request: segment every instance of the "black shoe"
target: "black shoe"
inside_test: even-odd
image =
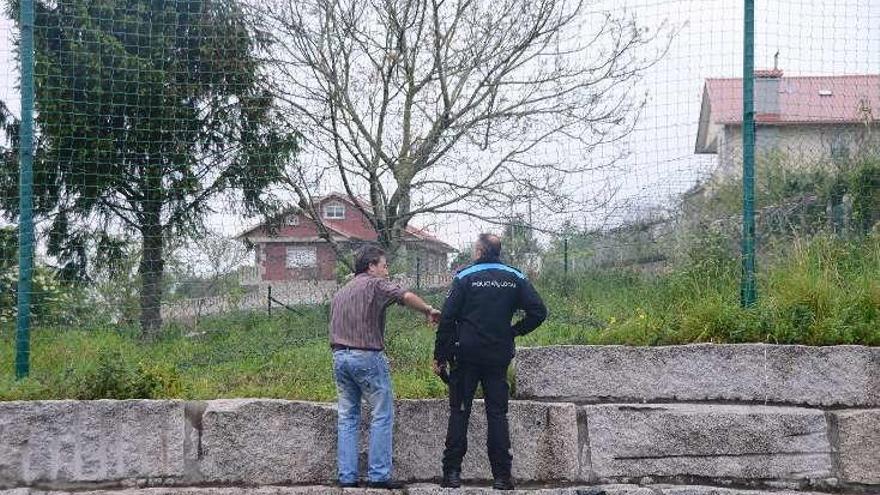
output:
[[[388,489],[390,490],[403,489],[405,485],[399,481],[389,480],[378,482],[368,482],[367,485],[368,488]]]
[[[444,488],[461,488],[461,475],[460,471],[453,470],[443,472],[443,477],[440,486]]]
[[[504,477],[495,478],[493,485],[493,489],[498,490],[514,490],[515,488],[511,477],[508,476]]]
[[[342,488],[355,488],[359,487],[359,483],[356,481],[354,482],[349,482],[345,483],[341,482],[337,482],[337,486],[341,487]]]

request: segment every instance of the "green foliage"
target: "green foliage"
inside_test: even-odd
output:
[[[536,282],[550,309],[550,318],[540,329],[516,342],[521,346],[567,344],[665,345],[704,342],[727,343],[759,342],[814,345],[855,344],[880,346],[880,235],[873,234],[857,242],[828,237],[793,243],[767,257],[759,274],[761,297],[756,307],[744,310],[738,301],[739,265],[721,245],[726,241],[720,237],[704,239],[671,271],[652,274],[620,269],[593,270],[563,283],[547,275]],[[45,327],[34,329],[32,378],[21,383],[13,380],[12,331],[0,331],[0,400],[92,397],[174,397],[200,399],[231,397],[268,397],[309,400],[333,400],[332,358],[327,343],[327,306],[300,307],[303,317],[280,309],[271,316],[261,313],[241,313],[205,318],[196,329],[176,324],[168,326],[160,339],[145,343],[138,339],[136,329],[111,326],[73,330]],[[389,308],[386,339],[396,393],[401,398],[444,397],[446,389],[430,370],[434,332],[420,316],[400,307]],[[440,305],[442,296],[430,296],[430,303]]]
[[[756,203],[759,213],[759,234],[765,241],[774,237],[820,233],[828,229],[829,225],[839,232],[850,219],[856,234],[865,235],[880,219],[880,159],[874,156],[865,156],[853,161],[847,160],[826,164],[816,164],[806,167],[795,164],[781,155],[768,155],[759,160],[756,181]],[[686,200],[685,209],[690,220],[706,225],[714,221],[735,219],[742,214],[742,180],[737,177],[725,179],[709,185],[707,193]],[[845,213],[847,199],[851,204],[851,213]]]
[[[354,275],[350,267],[341,261],[337,261],[334,268],[335,278],[337,282],[341,284],[346,282],[351,279]]]
[[[68,278],[86,279],[87,263],[108,226],[138,235],[143,243],[141,269],[145,328],[158,325],[164,244],[176,235],[197,232],[216,194],[238,191],[242,213],[268,213],[278,206],[266,191],[279,180],[286,161],[297,149],[296,135],[276,128],[277,114],[271,95],[262,83],[262,63],[256,53],[268,47],[265,38],[253,32],[237,0],[197,0],[158,2],[147,0],[77,0],[66,2],[35,1],[36,21],[34,30],[37,140],[34,161],[34,200],[36,213],[52,219],[47,253],[62,260]],[[9,148],[2,153],[9,158],[1,169],[6,214],[16,216],[18,205],[13,203],[18,174],[16,150]],[[17,11],[17,0],[8,0],[9,12]]]
[[[880,221],[880,157],[862,161],[849,176],[848,190],[853,197],[853,217],[856,228],[860,233],[865,234],[876,224]]]
[[[175,370],[164,363],[148,365],[143,363],[133,363],[119,351],[108,351],[99,355],[94,367],[87,368],[78,381],[76,391],[76,399],[140,399],[171,398],[180,396],[182,390],[179,377]]]
[[[17,228],[11,227],[0,227],[0,270],[4,270],[13,265],[17,264],[18,260],[18,232]]]
[[[57,271],[49,267],[39,264],[32,271],[31,286],[31,317],[34,324],[58,324],[75,319],[82,309],[80,291],[64,282]],[[0,258],[0,329],[6,326],[13,327],[18,311],[18,260],[13,255],[11,259]],[[15,244],[5,241],[16,238],[16,230],[11,228],[0,229],[0,249],[14,253]]]
[[[830,185],[836,178],[837,167],[832,165],[822,166],[818,165],[806,166],[789,161],[784,154],[761,154],[756,163],[755,201],[759,208],[765,206],[772,205],[805,195],[826,195],[830,190]],[[697,200],[695,209],[712,218],[722,218],[726,216],[741,214],[742,204],[742,178],[737,176],[723,179],[708,185],[709,192]]]
[[[561,285],[552,278],[542,280],[542,284],[566,289],[555,290],[547,296],[551,309],[551,317],[546,328],[524,339],[529,345],[570,344],[603,344],[658,345],[704,342],[728,343],[759,342],[816,345],[849,344],[880,345],[880,237],[876,234],[858,241],[848,241],[825,236],[792,244],[766,257],[759,275],[760,298],[756,308],[743,309],[738,301],[739,263],[723,246],[726,241],[721,237],[704,239],[689,252],[681,263],[668,272],[653,274],[618,269],[591,271]]]

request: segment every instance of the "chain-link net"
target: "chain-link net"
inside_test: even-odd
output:
[[[532,277],[551,309],[548,323],[519,344],[594,343],[774,342],[880,344],[880,148],[880,4],[867,0],[756,2],[754,39],[755,199],[758,301],[753,308],[740,308],[740,245],[743,228],[743,2],[712,0],[541,1],[343,1],[301,0],[35,1],[33,193],[35,252],[30,300],[31,385],[13,382],[19,264],[20,148],[21,26],[18,0],[8,0],[0,28],[0,156],[0,397],[261,395],[312,398],[332,397],[327,332],[330,297],[352,277],[354,251],[371,242],[386,248],[392,277],[439,307],[456,270],[471,262],[472,244],[481,231],[501,235],[505,261]],[[386,336],[401,396],[441,394],[429,368],[433,329],[406,310],[392,308]]]

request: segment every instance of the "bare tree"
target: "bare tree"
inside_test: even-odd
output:
[[[377,231],[380,243],[394,251],[413,216],[424,214],[462,214],[503,225],[514,205],[528,204],[546,215],[586,209],[597,200],[576,195],[578,175],[611,166],[628,152],[620,143],[632,130],[647,97],[634,89],[643,72],[663,56],[675,32],[665,24],[652,31],[638,25],[633,15],[590,11],[584,2],[562,0],[271,0],[258,11],[265,32],[277,38],[271,54],[278,98],[288,105],[287,124],[301,130],[315,159],[311,165],[301,161],[288,170],[287,184],[296,194],[303,211],[315,220],[323,237],[332,243],[310,196],[318,185],[334,184],[353,198]]]

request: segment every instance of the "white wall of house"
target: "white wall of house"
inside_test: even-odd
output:
[[[756,133],[756,156],[772,153],[782,153],[788,158],[790,165],[808,167],[830,163],[832,158],[839,153],[847,153],[851,158],[870,151],[880,149],[880,128],[871,128],[864,125],[832,125],[813,125],[758,126]],[[727,125],[720,137],[718,151],[718,168],[713,177],[713,181],[742,176],[742,137],[741,126]]]
[[[448,255],[423,249],[417,249],[409,248],[408,259],[408,265],[407,270],[412,273],[416,273],[418,258],[418,269],[423,273],[439,273],[447,271],[447,261]]]

